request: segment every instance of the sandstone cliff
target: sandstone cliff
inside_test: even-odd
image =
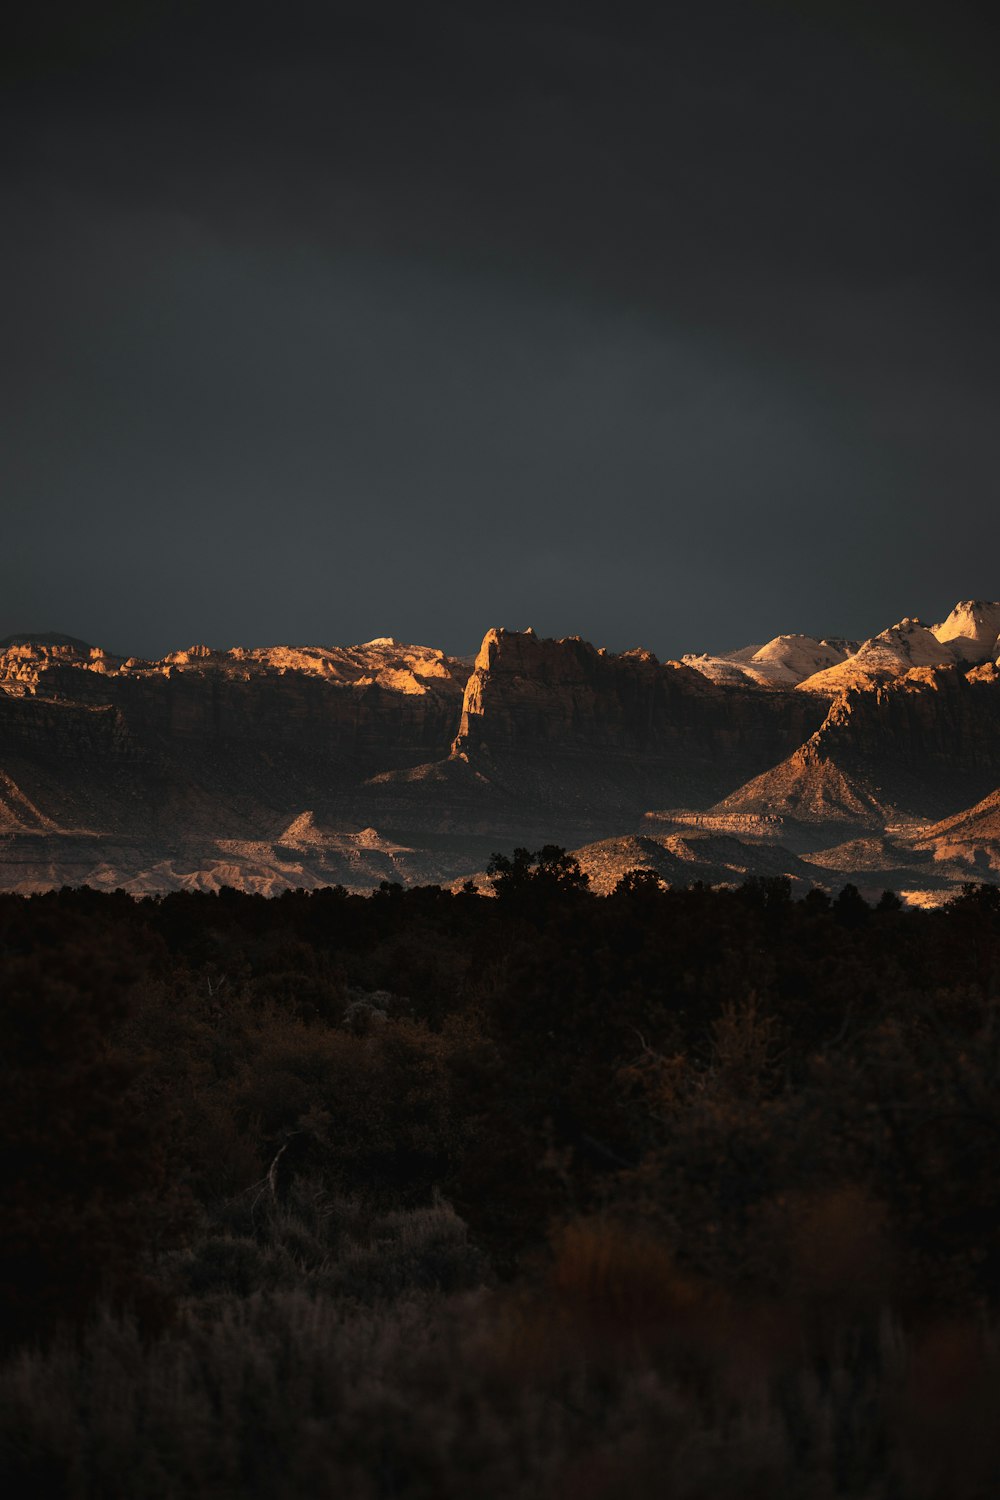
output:
[[[155,661],[119,656],[67,636],[12,637],[0,644],[0,885],[37,888],[66,881],[149,890],[234,883],[263,891],[336,882],[367,889],[379,879],[450,880],[483,868],[493,849],[548,842],[598,849],[608,873],[629,855],[637,836],[671,878],[728,878],[780,869],[798,881],[862,869],[874,880],[886,869],[922,888],[946,890],[975,870],[1000,870],[992,803],[976,804],[1000,785],[1000,673],[992,659],[1000,606],[971,600],[931,630],[909,620],[865,644],[789,635],[725,658],[744,675],[712,681],[704,658],[662,662],[645,650],[613,655],[576,638],[546,641],[527,631],[490,630],[475,661],[383,638],[354,647],[188,648]],[[795,855],[826,848],[807,869]],[[849,667],[848,686],[834,692],[836,674]],[[965,820],[929,825],[965,809]]]
[[[468,664],[435,650],[383,640],[352,648],[215,652],[202,646],[152,662],[115,657],[81,643],[13,641],[0,654],[0,768],[16,791],[7,793],[3,818],[10,831],[35,826],[22,810],[30,804],[50,828],[137,838],[252,838],[275,833],[303,808],[335,809],[339,799],[373,773],[447,755],[459,716]]]
[[[700,806],[788,753],[821,722],[825,705],[792,693],[761,693],[746,687],[721,688],[681,662],[662,663],[646,650],[610,655],[577,638],[547,641],[529,632],[489,631],[467,684],[453,753],[484,774],[520,789],[522,798],[615,812],[690,800]]]
[[[722,800],[711,812],[730,816],[766,814],[823,829],[829,842],[839,824],[869,830],[893,822],[940,817],[976,799],[1000,781],[1000,673],[991,666],[967,675],[955,667],[917,669],[878,688],[847,690],[832,703],[822,725],[789,758]]]
[[[242,649],[220,652],[200,645],[153,662],[113,657],[98,649],[18,644],[0,654],[0,683],[8,696],[116,710],[136,737],[199,742],[233,740],[302,745],[304,740],[361,757],[370,756],[373,766],[412,762],[449,745],[468,672],[467,663],[433,649],[380,640],[359,647]]]
[[[965,879],[973,880],[995,878],[994,872],[1000,872],[1000,790],[995,790],[974,806],[967,808],[922,830],[914,842],[915,850],[928,852],[937,863],[948,862],[961,867]]]

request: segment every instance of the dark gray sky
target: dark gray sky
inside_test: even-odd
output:
[[[998,596],[998,107],[992,39],[967,8],[861,3],[520,3],[183,3],[27,4],[4,43],[3,161],[0,632],[56,628],[120,650],[154,654],[189,643],[351,642],[382,633],[468,651],[494,622],[670,653],[733,646],[788,630],[866,635],[908,612],[936,618],[959,597]]]

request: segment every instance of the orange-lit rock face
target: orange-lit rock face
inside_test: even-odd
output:
[[[795,820],[822,823],[844,822],[871,828],[902,818],[934,817],[943,808],[974,800],[1000,780],[1000,681],[994,667],[981,668],[967,675],[954,667],[918,668],[876,687],[848,689],[834,700],[821,727],[789,758],[727,797],[716,811],[742,815],[767,813]]]
[[[158,660],[114,657],[102,649],[81,643],[14,641],[0,650],[0,685],[10,691],[19,685],[31,692],[44,685],[45,674],[58,666],[126,679],[192,673],[236,680],[292,673],[342,684],[377,685],[392,691],[416,694],[463,685],[469,669],[466,662],[445,656],[439,649],[403,644],[384,638],[358,646],[329,648],[303,647],[233,648],[223,652],[202,644],[172,652]]]
[[[433,649],[382,641],[359,647],[215,651],[196,647],[156,661],[110,657],[84,644],[11,642],[0,655],[0,769],[8,779],[0,787],[0,831],[24,834],[35,831],[135,841],[146,851],[142,862],[165,868],[161,850],[189,841],[276,838],[307,808],[318,809],[325,832],[319,845],[329,844],[328,813],[353,826],[356,817],[343,801],[374,774],[446,757],[458,722],[468,665]],[[322,865],[333,876],[358,864],[352,850]],[[130,868],[123,846],[110,862],[109,869]],[[388,856],[381,865],[368,858],[364,869],[391,875]],[[66,878],[86,878],[89,865],[80,871],[69,861]]]
[[[297,734],[348,749],[378,753],[381,746],[425,755],[445,752],[454,732],[468,665],[435,649],[378,641],[364,646],[340,648],[236,648],[222,653],[203,645],[175,652],[157,661],[111,657],[98,649],[80,646],[15,644],[0,654],[0,687],[10,694],[29,695],[55,703],[110,707],[124,714],[133,733],[214,739],[244,737],[284,741]]]
[[[259,672],[291,672],[320,677],[328,681],[365,686],[374,684],[392,691],[420,695],[444,685],[446,691],[455,683],[463,684],[469,668],[465,663],[445,656],[440,650],[397,643],[387,637],[355,647],[331,648],[306,648],[274,647],[255,650],[236,648],[226,654],[227,659]]]
[[[679,662],[660,663],[652,653],[641,651],[612,656],[577,638],[546,640],[530,634],[493,630],[487,634],[466,687],[456,747],[457,753],[527,751],[550,745],[650,755],[688,750],[701,761],[714,751],[723,756],[767,755],[785,744],[796,744],[821,721],[824,708],[787,695],[764,695],[742,687],[726,689],[709,682],[702,674]]]
[[[835,692],[854,687],[867,687],[899,677],[913,668],[952,665],[957,661],[954,651],[918,620],[907,618],[864,643],[854,655],[804,680],[799,689],[808,692]]]
[[[975,806],[1000,785],[1000,672],[992,657],[995,606],[972,600],[932,629],[908,619],[864,643],[789,635],[724,657],[662,662],[645,649],[612,654],[578,638],[542,639],[530,631],[489,630],[473,662],[385,637],[349,647],[187,648],[155,661],[115,656],[70,637],[10,638],[0,653],[0,885],[86,881],[145,890],[237,882],[262,891],[339,881],[365,888],[379,879],[448,880],[483,868],[493,849],[552,841],[572,847],[601,841],[602,880],[656,833],[662,872],[697,869],[703,879],[782,872],[799,881],[822,877],[760,849],[788,837],[798,854],[838,845],[827,861],[837,871],[910,861],[939,872],[938,885],[1000,868],[993,802]],[[907,865],[905,876],[919,890],[921,876]]]
[[[63,665],[99,673],[105,673],[116,668],[119,662],[103,650],[69,638],[54,638],[47,640],[35,641],[25,638],[16,638],[0,648],[0,689],[9,693],[35,692],[41,676],[52,666]]]

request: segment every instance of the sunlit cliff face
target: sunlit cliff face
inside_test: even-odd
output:
[[[670,880],[726,881],[758,873],[829,885],[848,875],[912,890],[948,891],[970,877],[1000,869],[1000,842],[989,798],[1000,784],[1000,671],[994,661],[1000,604],[966,600],[938,627],[907,618],[863,643],[789,634],[721,656],[662,662],[643,648],[614,655],[579,638],[546,639],[529,630],[490,629],[473,659],[383,637],[354,646],[191,647],[155,660],[118,656],[66,636],[14,637],[0,647],[0,883],[26,889],[76,882],[143,890],[240,885],[263,892],[337,882],[364,890],[381,879],[440,883],[482,870],[493,849],[550,842],[588,850],[607,881],[638,850],[660,849],[652,864]]]
[[[399,643],[387,637],[353,647],[302,647],[234,648],[222,652],[202,644],[172,652],[158,660],[114,656],[99,648],[80,643],[16,642],[0,652],[0,684],[7,692],[37,692],[44,675],[51,668],[62,667],[120,677],[169,676],[185,672],[244,680],[272,675],[293,674],[324,679],[332,683],[362,687],[375,684],[387,690],[407,694],[423,694],[444,685],[463,684],[468,670],[466,662],[445,655],[441,650]]]

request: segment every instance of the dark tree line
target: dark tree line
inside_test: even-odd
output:
[[[366,898],[335,888],[266,899],[229,890],[139,899],[83,889],[0,899],[0,983],[4,1043],[0,1060],[0,1278],[7,1343],[34,1338],[81,1317],[102,1298],[135,1306],[151,1328],[171,1313],[157,1270],[161,1251],[183,1243],[214,1204],[303,1175],[387,1212],[446,1198],[463,1218],[498,1277],[524,1274],[565,1227],[599,1214],[652,1235],[691,1276],[755,1297],[797,1286],[806,1300],[890,1296],[902,1306],[981,1305],[1000,1298],[1000,1188],[992,1166],[1000,1131],[1000,892],[972,886],[942,910],[906,910],[889,894],[872,908],[851,888],[794,902],[780,879],[729,889],[666,889],[652,872],[632,872],[609,897],[595,898],[574,861],[557,847],[494,857],[491,894],[386,884]]]

